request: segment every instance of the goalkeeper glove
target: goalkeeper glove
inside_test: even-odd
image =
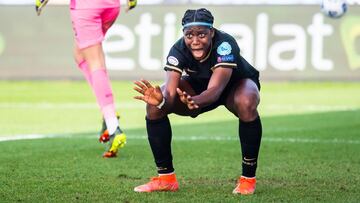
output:
[[[137,0],[127,0],[127,11],[128,11],[136,7],[137,3]]]
[[[38,16],[40,15],[43,8],[45,7],[49,0],[35,0],[35,8]]]

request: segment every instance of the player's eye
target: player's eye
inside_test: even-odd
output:
[[[191,39],[193,36],[193,35],[189,33],[190,34],[185,34],[185,36],[187,39]]]
[[[204,38],[206,35],[206,33],[201,33],[197,36],[200,38]]]

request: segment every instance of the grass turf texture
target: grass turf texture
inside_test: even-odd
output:
[[[0,202],[22,201],[29,202],[49,201],[64,202],[80,201],[88,202],[236,202],[240,200],[246,202],[357,202],[360,198],[360,93],[360,83],[262,83],[262,100],[259,110],[262,116],[263,126],[263,140],[260,153],[256,194],[248,197],[236,196],[230,194],[241,171],[240,145],[237,134],[237,120],[223,108],[204,114],[195,119],[190,119],[177,116],[170,116],[173,128],[173,147],[174,163],[180,184],[180,190],[175,193],[163,193],[141,194],[133,192],[133,187],[146,182],[156,173],[150,148],[146,139],[144,104],[131,98],[136,94],[130,82],[114,82],[113,87],[122,118],[121,123],[128,136],[128,143],[117,159],[104,159],[100,157],[104,147],[97,142],[97,133],[100,128],[100,114],[95,103],[94,97],[85,82],[7,82],[1,81],[0,86],[0,137],[33,134],[54,135],[54,138],[0,142]]]

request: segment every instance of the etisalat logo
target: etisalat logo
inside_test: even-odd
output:
[[[342,42],[346,53],[348,62],[351,70],[360,69],[360,16],[345,16],[340,26]]]
[[[5,49],[5,41],[1,33],[0,34],[0,56],[1,56]]]

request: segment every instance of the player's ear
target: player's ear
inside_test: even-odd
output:
[[[211,28],[210,30],[211,34],[211,38],[213,38],[215,34],[215,32],[214,28]]]

